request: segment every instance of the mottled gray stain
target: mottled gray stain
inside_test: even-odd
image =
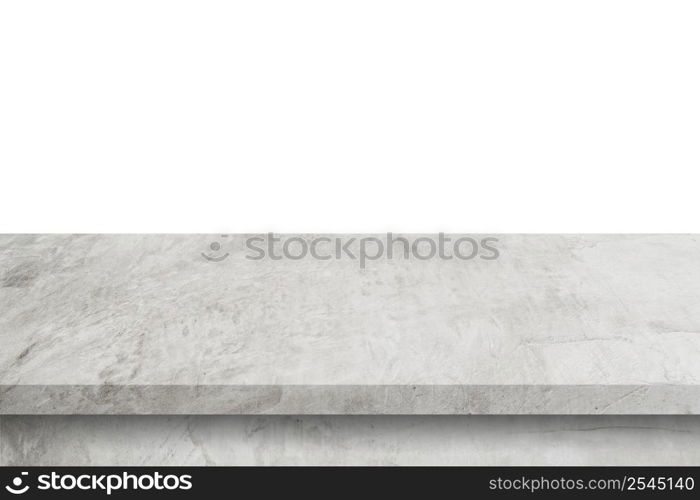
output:
[[[39,266],[34,263],[22,263],[11,268],[5,272],[2,278],[0,286],[6,288],[23,288],[31,286],[37,278],[39,274]]]

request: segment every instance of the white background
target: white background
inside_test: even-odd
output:
[[[390,1],[386,0],[182,1],[25,0],[0,2],[0,232],[180,232],[295,231],[700,232],[700,206],[697,173],[700,162],[700,2],[667,0]]]

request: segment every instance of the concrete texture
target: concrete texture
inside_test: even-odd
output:
[[[321,415],[397,415],[402,414],[425,415],[482,414],[531,415],[554,414],[700,414],[700,388],[693,386],[653,385],[552,385],[548,386],[470,385],[431,386],[374,385],[222,386],[139,385],[109,386],[27,386],[3,387],[1,406],[4,414],[69,414],[115,414],[132,415],[163,414],[208,415],[219,414],[242,415],[291,415],[298,414]]]
[[[0,419],[0,465],[32,466],[95,465],[391,465],[696,465],[700,462],[700,416],[428,416],[365,416],[361,417],[333,416],[198,416],[13,416]]]
[[[700,413],[700,244],[694,235],[497,235],[498,259],[405,259],[401,254],[365,262],[364,269],[352,258],[252,260],[243,235],[0,235],[0,414],[165,414],[477,413],[488,414]]]

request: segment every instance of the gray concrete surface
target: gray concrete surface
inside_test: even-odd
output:
[[[0,421],[0,464],[21,466],[102,465],[477,465],[700,465],[700,417],[694,416],[303,416],[3,416]]]
[[[220,386],[138,385],[65,386],[61,385],[0,387],[1,406],[4,414],[51,414],[196,415],[230,414],[235,415],[288,415],[298,414],[321,415],[396,415],[405,414],[428,415],[480,414],[530,415],[553,414],[700,414],[700,387],[665,385],[552,385],[548,386],[472,385],[385,385],[381,386],[367,385]]]
[[[486,252],[470,260],[404,258],[401,254],[360,263],[353,258],[254,260],[243,235],[2,235],[0,247],[0,414],[280,413],[404,413],[645,414],[700,413],[700,244],[695,235],[495,235],[498,258]],[[307,245],[315,236],[302,236]]]

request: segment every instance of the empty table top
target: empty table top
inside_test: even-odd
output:
[[[395,414],[700,413],[700,243],[691,235],[248,235],[1,235],[0,244],[0,413],[110,413],[114,414],[179,413]]]

